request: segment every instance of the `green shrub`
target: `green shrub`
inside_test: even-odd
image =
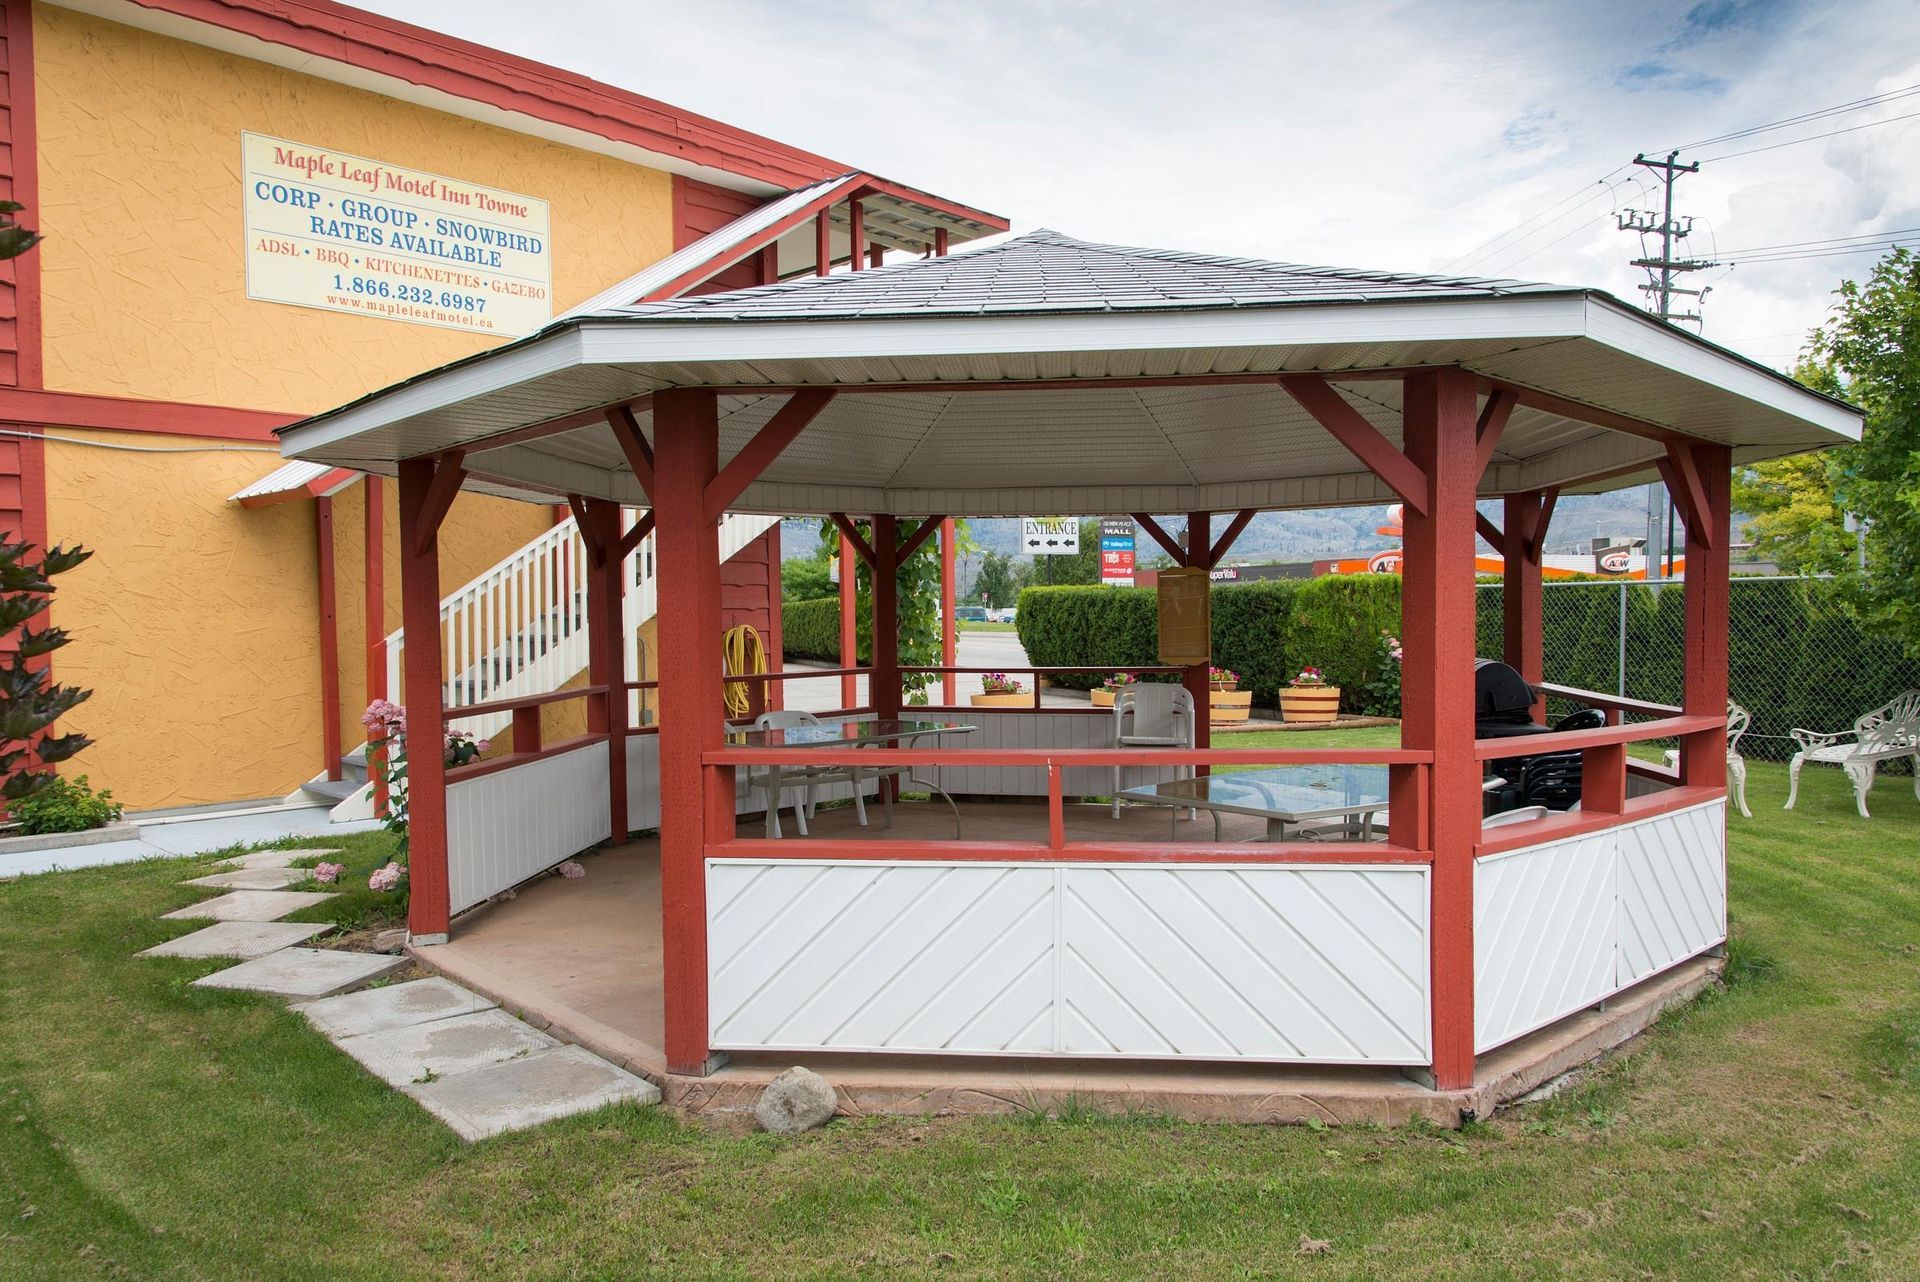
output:
[[[1382,633],[1400,637],[1400,578],[1394,574],[1326,575],[1300,584],[1293,601],[1290,668],[1319,667],[1328,683],[1341,687],[1343,710],[1356,710],[1365,690],[1378,678],[1382,652],[1379,644]]]
[[[1277,700],[1277,691],[1298,670],[1292,666],[1294,604],[1303,582],[1298,580],[1267,580],[1214,588],[1211,601],[1211,642],[1215,664],[1235,671],[1242,677],[1242,688],[1253,690],[1255,701],[1269,705]]]
[[[1019,594],[1016,628],[1029,662],[1041,666],[1096,666],[1137,667],[1158,665],[1156,593],[1151,589],[1095,586],[1029,587]],[[1101,684],[1103,673],[1054,677],[1055,685],[1088,690]]]
[[[782,607],[782,644],[785,657],[815,659],[838,664],[840,657],[840,604],[837,595],[811,600],[785,602]],[[863,644],[859,657],[863,662],[871,657]]]
[[[83,832],[118,821],[122,815],[122,807],[112,799],[110,790],[93,791],[85,774],[71,780],[56,776],[39,792],[10,804],[10,811],[21,835]]]

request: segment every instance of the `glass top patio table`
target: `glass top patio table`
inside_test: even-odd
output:
[[[785,748],[847,746],[855,747],[908,741],[923,736],[940,736],[975,732],[979,727],[970,724],[949,721],[883,718],[861,720],[827,721],[778,729],[731,731],[725,740],[729,746],[757,748]]]
[[[1370,839],[1373,816],[1388,806],[1389,771],[1385,765],[1298,765],[1186,778],[1123,790],[1119,796],[1128,801],[1173,807],[1178,808],[1204,809],[1212,813],[1216,840],[1220,835],[1221,813],[1248,815],[1266,820],[1268,840],[1285,840],[1287,825],[1322,818],[1357,817],[1360,839]]]

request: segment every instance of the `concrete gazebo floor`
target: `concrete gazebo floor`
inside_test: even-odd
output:
[[[450,943],[412,949],[417,959],[563,1041],[575,1043],[661,1086],[666,1104],[689,1115],[718,1116],[750,1112],[766,1082],[798,1060],[835,1083],[845,1115],[999,1114],[1078,1107],[1114,1112],[1143,1112],[1198,1121],[1398,1125],[1418,1117],[1446,1127],[1483,1116],[1639,1034],[1665,1009],[1716,981],[1722,960],[1698,958],[1558,1024],[1480,1057],[1472,1089],[1433,1092],[1396,1070],[1142,1060],[1059,1060],[1046,1058],[802,1053],[739,1055],[705,1079],[672,1075],[665,1068],[658,840],[647,837],[585,858],[585,879],[542,878],[456,922]],[[894,828],[858,828],[850,808],[821,811],[811,826],[813,835],[841,839],[941,840],[952,835],[951,813],[938,803],[906,802],[896,807]],[[1166,840],[1170,818],[1163,809],[1130,808],[1115,822],[1105,806],[1068,806],[1069,840]],[[968,839],[1044,839],[1045,807],[1013,802],[961,802]],[[1226,815],[1223,835],[1230,841],[1255,837],[1259,821]],[[1180,820],[1183,837],[1210,840],[1211,822]],[[758,834],[759,819],[742,817],[741,832]]]

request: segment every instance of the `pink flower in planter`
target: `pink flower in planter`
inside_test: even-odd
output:
[[[569,860],[558,864],[556,870],[562,878],[572,879],[583,878],[586,874],[584,867],[576,861]]]
[[[313,881],[323,884],[334,884],[345,871],[345,865],[339,863],[321,862],[315,866],[312,872]]]
[[[370,889],[383,892],[396,890],[405,876],[405,869],[396,862],[391,862],[381,868],[375,870],[369,875],[368,884]]]

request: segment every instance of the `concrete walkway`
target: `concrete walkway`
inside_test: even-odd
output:
[[[194,980],[194,987],[255,992],[290,1000],[322,1034],[375,1075],[409,1095],[468,1142],[626,1100],[650,1106],[661,1099],[658,1087],[576,1045],[568,1045],[501,1010],[493,1002],[440,977],[373,987],[409,963],[403,956],[299,946],[334,926],[280,921],[287,913],[336,897],[333,893],[287,890],[306,875],[288,866],[296,858],[336,852],[314,849],[260,852],[236,858],[234,870],[181,883],[224,893],[163,915],[167,918],[213,923],[145,951],[142,956],[237,957],[240,963]]]
[[[323,837],[372,830],[380,826],[372,821],[332,824],[325,806],[276,808],[241,812],[211,812],[203,815],[132,817],[138,835],[128,840],[56,847],[14,854],[0,853],[0,879],[34,873],[136,861],[141,859],[195,854],[237,845],[256,845],[289,836]]]

